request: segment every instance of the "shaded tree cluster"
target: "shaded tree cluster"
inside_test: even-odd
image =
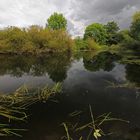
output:
[[[105,25],[97,23],[94,23],[86,27],[85,33],[84,35],[84,39],[91,38],[96,41],[96,43],[100,44],[101,45],[108,45],[110,46],[114,44],[114,45],[119,44],[120,46],[122,45],[128,48],[129,49],[134,49],[139,50],[140,40],[140,12],[136,12],[133,17],[132,23],[131,24],[130,29],[124,30],[120,30],[120,28],[116,22],[115,21],[111,21],[109,22]]]

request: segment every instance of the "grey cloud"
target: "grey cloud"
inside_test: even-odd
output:
[[[119,23],[122,28],[126,28],[130,25],[131,17],[135,11],[139,10],[140,8],[140,1],[138,0],[79,0],[77,1],[73,1],[72,8],[73,6],[73,11],[74,19],[79,21],[80,20],[84,20],[82,21],[86,24],[85,25],[91,24],[93,22],[99,22],[103,23],[108,21],[111,20],[115,20]]]

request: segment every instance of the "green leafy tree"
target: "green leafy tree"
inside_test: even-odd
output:
[[[92,24],[86,27],[85,33],[84,36],[85,39],[89,38],[93,38],[97,43],[102,44],[106,44],[107,33],[105,27],[101,24],[97,23],[93,23],[95,24]]]
[[[119,28],[118,24],[114,21],[110,21],[112,22],[108,22],[105,26],[107,31],[107,33],[112,34],[114,34],[118,32],[120,28]]]
[[[117,36],[118,34],[118,43],[121,44],[119,45],[124,47],[121,47],[124,52],[124,50],[128,50],[139,51],[140,49],[139,45],[140,47],[140,42],[139,41],[134,39],[131,34],[130,30],[120,30],[122,31],[118,32]]]
[[[129,45],[129,43],[134,41],[134,40],[130,35],[130,31],[128,30],[122,30],[118,33],[119,39],[120,37],[120,42],[126,44],[128,43]]]
[[[133,20],[131,24],[130,31],[133,38],[139,41],[140,41],[140,11],[138,12],[136,12],[133,17]]]
[[[54,14],[50,16],[50,17],[48,20],[47,19],[48,23],[47,27],[52,29],[55,30],[62,29],[66,29],[67,25],[67,21],[63,15],[63,14],[54,13]]]
[[[108,45],[117,44],[119,40],[119,37],[117,33],[118,33],[119,29],[119,27],[117,23],[113,21],[109,22],[105,25],[105,27],[108,35],[107,38],[107,43]]]

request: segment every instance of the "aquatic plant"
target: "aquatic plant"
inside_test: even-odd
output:
[[[86,140],[89,140],[90,138],[98,140],[99,138],[107,135],[111,135],[111,133],[107,134],[105,134],[105,133],[102,129],[102,125],[106,122],[115,121],[119,121],[127,123],[128,123],[130,122],[122,119],[114,118],[110,116],[112,114],[110,113],[105,113],[95,118],[93,114],[93,112],[91,106],[92,105],[89,105],[89,109],[91,120],[92,121],[84,125],[80,126],[79,126],[77,122],[74,126],[72,124],[72,129],[70,126],[69,128],[69,123],[64,123],[63,121],[63,124],[62,124],[65,130],[66,134],[66,136],[62,137],[62,139],[66,138],[68,140],[74,140],[70,135],[70,131],[68,130],[73,130],[72,134],[73,133],[80,133],[81,131],[85,131],[89,130],[89,132],[87,136]],[[83,140],[83,136],[81,136],[77,139],[79,140]],[[81,113],[81,111],[77,112],[77,110],[75,113],[71,113],[73,114],[77,114]],[[77,115],[73,115],[75,116]]]
[[[26,121],[27,116],[29,116],[26,113],[27,108],[35,103],[40,102],[45,102],[52,97],[55,96],[56,93],[60,93],[61,91],[61,85],[59,82],[52,87],[51,88],[47,86],[41,89],[37,89],[37,90],[31,92],[25,85],[16,90],[14,93],[7,95],[0,94],[0,117],[5,118],[7,118],[9,123],[10,123],[11,120],[18,121]],[[21,136],[14,131],[21,131],[25,129],[14,129],[9,127],[9,125],[5,124],[4,125],[1,121],[0,126],[0,136],[10,136],[12,135]]]
[[[1,118],[5,118],[8,119],[9,124],[11,120],[16,121],[25,121],[27,117],[26,113],[23,111],[26,111],[22,108],[18,107],[7,106],[3,105],[4,106],[0,105],[0,116]],[[16,132],[23,131],[27,131],[24,129],[18,129],[10,128],[10,125],[6,124],[0,123],[0,136],[10,136],[15,135],[21,137],[21,135]]]
[[[63,139],[63,138],[67,138],[67,140],[74,140],[70,137],[69,133],[68,128],[66,123],[63,123],[64,128],[66,132],[66,137],[65,136],[61,138]]]
[[[106,81],[108,84],[107,88],[125,88],[139,90],[140,88],[140,86],[137,84],[136,83],[127,81],[127,82],[119,84],[114,82],[108,81]]]
[[[7,95],[0,95],[0,100],[1,104],[8,106],[10,106],[19,107],[19,106],[23,108],[26,107],[27,107],[39,101],[46,101],[51,97],[55,95],[55,93],[60,93],[61,89],[61,85],[62,84],[58,83],[56,84],[51,88],[47,86],[43,87],[45,88],[34,90],[36,91],[29,91],[27,87],[25,85],[16,90],[14,93]]]
[[[16,132],[23,131],[27,131],[24,129],[12,129],[14,128],[10,129],[9,126],[10,125],[4,124],[0,124],[0,136],[11,136],[15,135],[16,136],[21,137],[23,136],[19,134]]]

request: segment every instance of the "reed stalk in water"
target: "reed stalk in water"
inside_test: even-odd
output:
[[[0,117],[4,119],[8,119],[9,124],[11,120],[16,121],[25,121],[27,117],[26,111],[28,107],[34,104],[34,103],[41,102],[45,102],[50,99],[50,98],[55,96],[56,93],[60,93],[61,91],[61,85],[59,82],[52,87],[51,88],[47,86],[41,89],[38,89],[32,92],[28,90],[29,89],[25,86],[23,86],[15,91],[14,93],[7,95],[1,94],[0,97]],[[14,131],[20,131],[25,129],[11,129],[10,130],[9,125],[1,123],[0,124],[0,136],[7,136],[12,135],[21,136]]]

